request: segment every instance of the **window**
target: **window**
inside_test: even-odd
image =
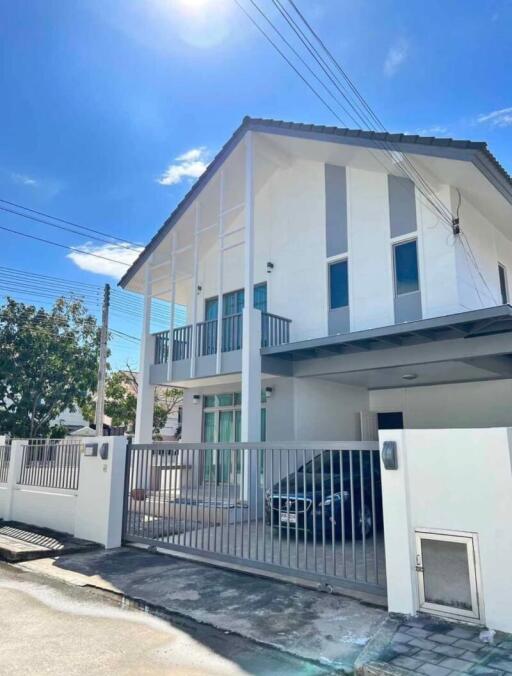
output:
[[[262,283],[254,286],[254,308],[259,310],[263,312],[267,311],[267,283]]]
[[[335,309],[348,306],[349,304],[348,293],[348,260],[344,260],[339,262],[333,263],[329,266],[329,279],[330,301],[330,308]]]
[[[508,304],[508,292],[507,273],[506,269],[501,263],[498,265],[500,289],[502,304]]]
[[[242,313],[244,305],[244,290],[241,289],[223,294],[223,316],[228,317]],[[267,312],[267,284],[264,282],[254,286],[254,308],[263,312]],[[217,319],[218,313],[218,301],[216,297],[205,300],[205,320]]]
[[[417,254],[417,242],[414,240],[400,244],[394,245],[395,292],[397,296],[418,291],[419,291],[419,280]]]
[[[218,317],[218,297],[214,297],[205,300],[205,321],[216,320]]]
[[[244,305],[244,290],[238,290],[224,294],[223,299],[223,313],[224,317],[232,316],[241,313]]]

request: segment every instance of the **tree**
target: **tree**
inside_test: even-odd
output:
[[[133,432],[135,427],[138,387],[137,375],[128,365],[126,370],[113,372],[107,377],[105,392],[105,414],[111,418],[113,426],[125,426],[129,432]],[[182,391],[176,388],[160,386],[155,388],[155,395],[153,425],[154,436],[158,437],[169,416],[177,410],[182,400]],[[82,407],[83,416],[91,421],[94,419],[95,401],[91,397]]]
[[[49,434],[52,422],[65,408],[74,411],[96,387],[99,352],[99,331],[95,318],[89,315],[82,301],[77,299],[67,300],[63,298],[57,299],[50,311],[14,301],[8,297],[6,304],[0,308],[0,430],[18,437],[37,437]]]

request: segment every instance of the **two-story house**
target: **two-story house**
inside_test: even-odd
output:
[[[509,279],[512,274],[512,182],[484,143],[364,132],[327,127],[246,118],[120,282],[122,287],[145,295],[145,307],[141,357],[142,385],[139,398],[136,440],[151,441],[152,388],[160,383],[184,387],[183,441],[220,441],[374,439],[378,427],[434,427],[501,426],[512,425],[512,311],[509,305]],[[187,326],[170,326],[168,332],[150,335],[151,298],[186,306]],[[412,162],[420,179],[415,183],[402,169]],[[457,220],[453,226],[441,217],[438,202]]]

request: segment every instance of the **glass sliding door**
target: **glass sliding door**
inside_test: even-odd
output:
[[[203,441],[221,444],[239,443],[241,439],[241,397],[240,392],[211,395],[206,395],[203,399],[204,404],[203,423]],[[204,480],[208,482],[227,483],[240,482],[242,452],[229,449],[217,448],[205,451]],[[266,441],[266,412],[264,396],[262,392],[261,425],[261,440]],[[259,452],[259,474],[263,473],[264,451]]]
[[[216,423],[215,418],[215,413],[211,412],[205,412],[203,420],[203,442],[215,442],[216,433],[215,432]],[[215,481],[216,475],[215,450],[211,449],[207,449],[205,452],[204,481]]]
[[[219,411],[219,442],[233,443],[234,439],[234,411]],[[232,451],[228,449],[219,449],[219,482],[228,482],[232,479],[231,474],[231,457]]]

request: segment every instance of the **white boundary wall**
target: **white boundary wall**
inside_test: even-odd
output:
[[[22,485],[18,483],[21,468],[23,440],[13,440],[12,444],[7,483],[0,485],[0,519],[18,521],[34,526],[50,528],[101,544],[107,548],[121,546],[125,462],[127,440],[123,437],[99,437],[85,440],[87,444],[98,443],[98,455],[89,457],[82,451],[80,458],[80,473],[78,490],[74,490]],[[108,457],[104,461],[100,456],[99,449],[103,443],[108,444]]]
[[[388,611],[415,615],[419,608],[414,531],[419,528],[436,530],[463,531],[477,536],[480,562],[482,621],[491,628],[512,633],[512,531],[511,527],[512,499],[512,428],[481,429],[405,430],[381,431],[379,437],[381,448],[385,440],[396,441],[398,456],[398,470],[385,470],[382,466],[382,477],[388,596]]]

